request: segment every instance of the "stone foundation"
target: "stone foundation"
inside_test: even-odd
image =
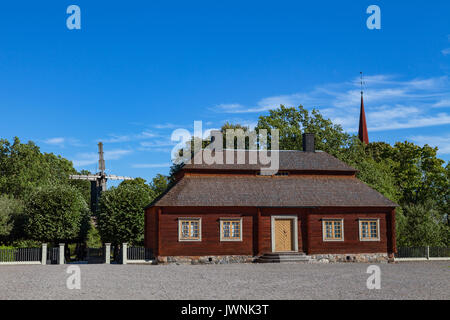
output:
[[[360,254],[321,254],[311,255],[311,259],[310,263],[339,263],[345,262],[368,263],[387,263],[389,260],[387,253],[362,253]]]
[[[257,258],[252,256],[232,255],[225,256],[161,256],[157,257],[157,264],[191,264],[195,265],[200,264],[220,264],[243,263],[251,263]]]
[[[220,264],[243,263],[253,263],[258,257],[243,255],[225,255],[221,256],[158,256],[156,262],[158,264],[191,264],[195,265],[202,264]],[[390,261],[387,253],[362,253],[360,254],[317,254],[308,256],[311,258],[307,263],[342,263],[346,262],[361,263],[386,263]]]

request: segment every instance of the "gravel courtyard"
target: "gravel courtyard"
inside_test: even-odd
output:
[[[418,262],[391,264],[380,264],[381,272],[381,290],[368,290],[366,286],[367,278],[371,275],[366,273],[369,264],[245,264],[223,265],[78,265],[81,270],[81,289],[67,289],[66,280],[70,275],[66,273],[67,265],[30,266],[22,265],[18,266],[0,265],[0,299],[245,299],[410,299],[450,299],[450,261],[442,262]]]

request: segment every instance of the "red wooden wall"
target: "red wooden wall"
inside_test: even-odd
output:
[[[395,229],[390,225],[395,222],[391,215],[391,209],[385,208],[268,208],[259,209],[251,207],[172,207],[162,208],[150,207],[146,211],[145,246],[153,249],[157,256],[196,256],[219,255],[257,255],[272,251],[271,230],[271,215],[298,215],[298,249],[308,254],[333,253],[385,253],[395,251]],[[202,241],[178,241],[178,217],[202,217]],[[220,242],[220,218],[243,217],[243,236],[242,241],[230,242]],[[322,238],[322,218],[344,218],[344,242],[324,242]],[[359,241],[358,218],[380,218],[380,241]]]

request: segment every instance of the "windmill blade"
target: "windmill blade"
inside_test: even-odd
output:
[[[78,180],[84,180],[95,181],[101,178],[101,176],[97,175],[69,175],[69,179]]]
[[[134,180],[134,178],[130,177],[123,176],[111,175],[106,175],[105,177],[109,180]]]

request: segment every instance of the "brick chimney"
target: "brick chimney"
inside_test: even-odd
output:
[[[312,133],[304,133],[302,134],[303,150],[305,152],[315,152],[315,135]]]

